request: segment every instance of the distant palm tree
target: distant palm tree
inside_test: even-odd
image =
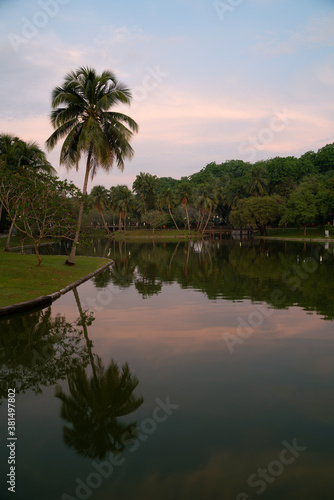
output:
[[[251,196],[255,196],[258,197],[268,194],[269,187],[268,189],[269,184],[264,167],[260,165],[255,165],[249,173],[249,176],[246,188],[247,193]]]
[[[188,229],[188,234],[190,234],[190,224],[188,210],[188,206],[191,202],[192,201],[193,191],[192,187],[190,183],[187,179],[181,179],[181,181],[178,187],[178,191],[180,200],[182,204],[185,209],[186,213]]]
[[[51,114],[51,122],[56,130],[48,139],[46,143],[49,150],[53,149],[60,139],[65,138],[60,155],[60,163],[65,165],[68,169],[74,167],[78,170],[81,156],[86,154],[86,166],[83,189],[83,194],[87,194],[87,189],[89,174],[93,178],[99,166],[109,172],[115,161],[118,168],[124,170],[124,160],[133,156],[134,152],[130,144],[133,133],[138,131],[138,124],[127,115],[110,110],[115,104],[130,104],[131,96],[130,90],[118,81],[114,73],[105,70],[100,76],[92,68],[82,67],[77,70],[66,75],[63,85],[54,89],[52,96],[52,106],[54,110]],[[78,243],[84,207],[84,201],[80,204],[77,228],[71,252],[66,262],[70,266],[75,264],[76,247]]]
[[[145,214],[147,210],[151,210],[155,208],[155,200],[157,188],[159,187],[160,182],[157,176],[148,173],[144,173],[140,172],[140,174],[136,176],[136,178],[132,186],[135,193],[136,193],[140,196],[143,208]]]
[[[36,142],[30,141],[26,142],[10,134],[0,134],[0,158],[1,166],[12,170],[18,172],[22,169],[30,168],[35,172],[40,172],[52,175],[56,175],[56,171],[48,161],[44,152],[40,148]]]
[[[93,187],[90,193],[89,197],[92,204],[98,211],[101,215],[102,220],[105,228],[108,234],[112,234],[111,233],[105,220],[103,212],[106,210],[110,202],[109,192],[104,186],[98,185]]]
[[[204,214],[205,215],[208,211],[209,212],[204,226],[202,230],[202,235],[205,231],[208,223],[210,219],[212,214],[212,210],[216,210],[218,202],[221,195],[222,189],[220,185],[215,182],[209,182],[205,187],[204,191],[202,195],[202,203]],[[203,217],[204,222],[204,215]]]
[[[145,201],[147,189],[147,174],[142,172],[139,172],[141,173],[137,175],[132,187],[133,187],[134,192],[138,194],[140,196],[142,203],[144,214],[146,211],[146,203]]]
[[[175,194],[172,190],[171,188],[167,188],[162,192],[162,196],[165,202],[165,206],[167,206],[170,215],[176,228],[180,234],[182,234],[176,222],[172,213],[171,209],[175,202]]]
[[[134,197],[132,193],[126,185],[118,185],[113,191],[113,206],[118,214],[119,216],[119,231],[121,231],[122,225],[122,218],[124,222],[124,230],[126,230],[126,217],[131,214],[134,208]]]
[[[245,196],[245,189],[243,181],[239,179],[232,179],[227,185],[223,187],[222,195],[222,199],[223,203],[227,205],[231,210],[237,206],[239,200]]]

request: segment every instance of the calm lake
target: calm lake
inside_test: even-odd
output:
[[[244,500],[260,498],[274,500],[332,500],[334,496],[334,267],[333,246],[328,244],[261,241],[232,241],[161,243],[123,243],[98,240],[83,252],[88,255],[103,255],[115,260],[114,268],[99,275],[58,300],[49,308],[0,320],[1,434],[1,499],[32,500],[114,499],[177,500]],[[7,440],[7,388],[15,388],[16,440]],[[8,458],[15,456],[15,495],[10,491]]]

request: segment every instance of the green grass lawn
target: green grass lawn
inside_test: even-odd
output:
[[[323,228],[315,227],[308,227],[306,232],[306,236],[304,236],[304,232],[302,228],[285,228],[287,229],[280,228],[276,228],[268,229],[268,236],[272,237],[283,238],[305,238],[325,239],[325,230],[329,230],[329,239],[334,239],[334,228],[329,226],[328,228],[327,226]]]
[[[101,267],[108,262],[108,259],[87,257],[76,257],[76,265],[71,267],[65,265],[66,256],[42,256],[42,262],[40,267],[36,266],[37,260],[35,255],[24,255],[13,253],[3,251],[4,245],[2,240],[0,243],[0,307],[6,306],[26,301],[56,292]],[[16,241],[13,239],[12,247]]]

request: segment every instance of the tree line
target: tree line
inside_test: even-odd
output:
[[[208,224],[226,224],[237,227],[251,226],[259,230],[262,235],[266,234],[268,225],[281,226],[291,225],[302,226],[306,232],[307,225],[317,224],[323,225],[333,220],[334,196],[334,144],[329,144],[315,152],[309,151],[299,158],[291,157],[277,157],[257,162],[253,164],[239,160],[231,160],[220,164],[210,163],[199,172],[179,180],[168,177],[158,177],[149,173],[141,173],[137,175],[131,190],[126,186],[118,186],[108,189],[103,186],[95,186],[90,194],[92,205],[101,216],[108,233],[111,222],[115,231],[115,213],[119,218],[117,226],[120,230],[126,229],[126,219],[137,225],[144,223],[152,227],[187,227],[189,232],[191,228],[203,233]],[[92,211],[87,220],[97,223]]]

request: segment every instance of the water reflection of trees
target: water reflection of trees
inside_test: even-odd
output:
[[[329,319],[334,319],[334,284],[330,277],[333,273],[334,259],[321,245],[315,253],[316,245],[307,245],[300,243],[275,242],[259,240],[248,242],[215,241],[212,245],[209,241],[186,241],[175,243],[137,243],[114,242],[109,244],[108,256],[115,261],[114,269],[110,271],[110,279],[105,279],[104,287],[110,282],[122,288],[133,284],[144,299],[160,292],[164,284],[177,283],[183,288],[193,288],[203,293],[213,300],[221,298],[234,301],[248,298],[254,301],[263,301],[275,307],[285,308],[296,304],[307,310],[313,310]],[[274,289],[282,292],[283,299],[280,304],[273,303],[271,296]],[[296,287],[293,278],[299,274],[303,276]],[[311,269],[311,259],[316,269],[311,271],[304,269]]]
[[[124,448],[124,435],[128,440],[137,436],[137,427],[136,422],[123,422],[121,418],[135,411],[143,402],[143,398],[136,397],[133,393],[138,384],[138,378],[131,373],[128,363],[123,364],[121,370],[113,360],[105,367],[100,357],[93,353],[93,345],[88,335],[88,327],[90,323],[89,316],[83,311],[78,293],[75,288],[74,293],[81,320],[80,324],[83,329],[91,372],[90,376],[84,367],[79,367],[67,375],[69,395],[58,385],[56,389],[56,397],[62,401],[61,416],[70,426],[66,425],[63,429],[64,442],[68,446],[75,449],[80,455],[103,459],[108,452],[121,452]]]
[[[15,387],[17,393],[24,392],[28,389],[32,389],[36,393],[42,392],[42,387],[52,385],[58,380],[64,379],[69,372],[79,366],[85,366],[88,361],[88,354],[86,346],[82,338],[82,331],[77,322],[68,323],[63,315],[51,316],[51,307],[31,313],[24,313],[0,319],[0,397],[5,397],[9,387]]]

